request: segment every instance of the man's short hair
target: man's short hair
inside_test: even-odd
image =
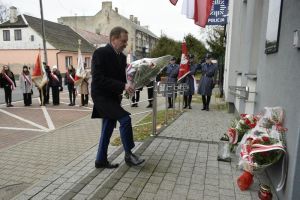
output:
[[[121,33],[125,33],[128,34],[128,32],[125,28],[117,26],[118,27],[115,27],[111,30],[110,35],[110,42],[113,36],[114,36],[118,38],[120,37]]]

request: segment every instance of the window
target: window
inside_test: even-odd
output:
[[[31,36],[30,40],[33,41],[34,41],[34,35],[31,35]]]
[[[281,16],[282,4],[282,0],[270,0],[269,3],[268,17],[267,26],[266,36],[265,51],[266,54],[274,53],[278,51],[279,41],[280,26]]]
[[[3,30],[3,41],[10,41],[10,31],[8,30]]]
[[[68,67],[71,65],[72,65],[72,56],[66,56],[65,59],[65,66]]]
[[[14,30],[15,40],[22,40],[22,38],[21,29],[16,29],[18,30]]]
[[[87,68],[90,68],[91,64],[91,58],[89,57],[85,57],[85,61]]]

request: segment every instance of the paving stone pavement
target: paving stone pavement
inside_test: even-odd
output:
[[[28,168],[34,170],[31,175],[44,168],[50,173],[35,179],[40,181],[19,194],[15,199],[90,199],[94,200],[99,199],[198,199],[221,199],[252,200],[257,199],[258,184],[262,182],[269,183],[264,173],[256,177],[253,186],[247,191],[240,191],[236,184],[236,179],[242,172],[236,168],[236,161],[234,155],[231,163],[217,161],[218,143],[219,138],[224,132],[233,116],[222,111],[213,110],[209,112],[201,110],[201,105],[195,103],[192,110],[189,110],[182,115],[171,125],[162,131],[157,137],[153,137],[142,143],[137,143],[135,151],[147,160],[143,165],[136,167],[128,167],[123,161],[124,154],[121,147],[109,147],[110,160],[121,163],[119,168],[113,170],[105,169],[95,169],[93,165],[97,146],[91,146],[91,141],[95,143],[99,136],[97,132],[89,132],[90,129],[99,130],[98,123],[91,123],[92,120],[86,119],[78,122],[78,126],[69,126],[69,132],[65,129],[63,133],[58,130],[54,133],[38,141],[33,141],[27,145],[39,152],[35,155],[26,155],[25,143],[20,150],[20,155],[14,158],[13,154],[0,152],[0,156],[4,155],[7,160],[12,158],[16,160],[4,164],[0,163],[0,169],[8,170],[12,167],[10,176],[18,177],[23,175],[21,171]],[[47,145],[47,141],[58,144],[52,148],[50,155],[41,150]],[[68,145],[60,142],[59,134],[70,134]],[[26,156],[21,162],[19,170],[12,164],[18,159]],[[33,163],[26,163],[27,159],[34,161],[34,157],[39,157],[37,166]],[[84,132],[88,137],[84,138],[76,136],[76,132]],[[49,167],[51,163],[57,160],[57,155],[61,161]],[[13,175],[14,171],[20,171],[19,175]],[[38,154],[45,155],[43,161],[41,158]],[[66,164],[66,160],[72,161]],[[47,163],[44,167],[43,162]]]

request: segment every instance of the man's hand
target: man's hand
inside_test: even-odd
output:
[[[125,86],[125,92],[126,90],[129,94],[133,94],[134,92],[134,87],[130,84],[127,83]]]

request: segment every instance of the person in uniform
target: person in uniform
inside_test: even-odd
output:
[[[202,76],[199,83],[198,92],[202,97],[203,106],[202,110],[210,111],[209,110],[209,106],[213,88],[215,84],[214,77],[216,74],[218,69],[217,65],[212,63],[212,58],[210,54],[207,54],[205,60],[206,60],[205,63],[201,64],[199,68],[200,68],[202,75]]]
[[[24,106],[30,106],[32,103],[32,81],[30,73],[27,66],[25,64],[23,67],[23,71],[21,73],[19,78],[20,84],[20,88],[23,94]]]
[[[127,66],[126,57],[122,52],[126,47],[128,39],[128,31],[121,27],[114,27],[110,33],[110,43],[103,47],[98,48],[93,54],[92,59],[92,73],[91,94],[94,104],[92,114],[92,118],[102,118],[102,127],[98,150],[95,163],[95,168],[114,168],[118,167],[118,164],[113,164],[108,161],[107,156],[107,151],[110,139],[117,121],[120,123],[120,133],[121,139],[125,153],[125,161],[127,165],[132,166],[141,165],[145,160],[132,153],[131,149],[135,146],[133,138],[133,133],[130,113],[124,110],[121,106],[122,94],[124,90],[130,94],[134,94],[134,87],[127,83],[125,71]]]
[[[185,110],[188,106],[189,109],[192,109],[191,105],[192,99],[192,95],[193,97],[195,90],[195,88],[194,81],[195,83],[194,76],[198,65],[194,63],[194,55],[190,54],[192,55],[189,55],[190,71],[190,73],[184,78],[183,82],[187,84],[188,88],[188,90],[186,91],[184,91],[184,108]]]
[[[171,86],[175,84],[175,86],[176,86],[178,74],[179,72],[179,66],[180,65],[176,64],[176,57],[173,57],[170,61],[170,63],[166,66],[165,71],[168,78],[167,79],[167,85],[171,85]],[[167,87],[166,90],[168,98],[168,104],[169,104],[168,108],[173,108],[175,99],[173,99],[173,91],[173,87]],[[175,97],[176,99],[176,96]]]

